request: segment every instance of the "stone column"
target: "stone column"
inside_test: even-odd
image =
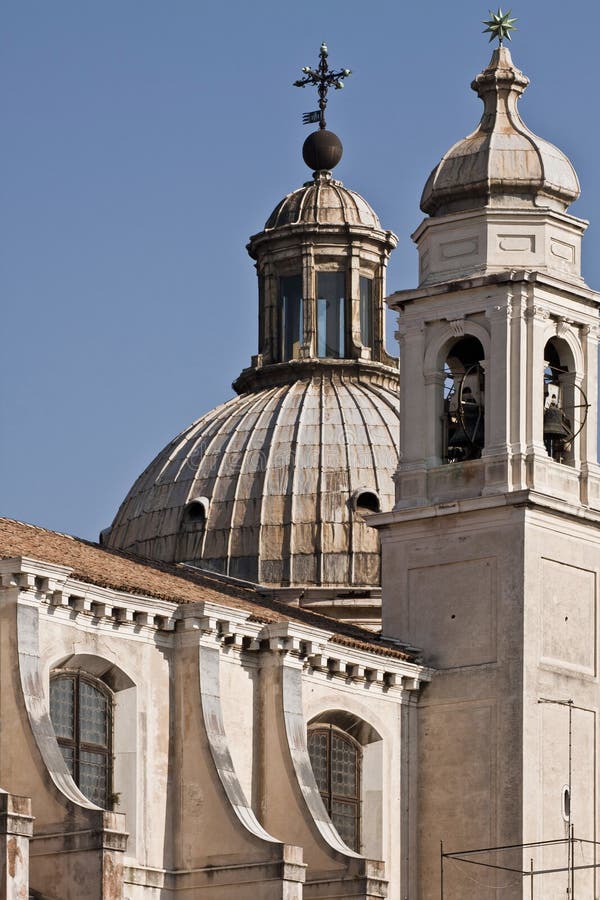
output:
[[[27,900],[29,893],[29,840],[33,833],[33,818],[31,814],[31,799],[24,797],[20,797],[0,790],[0,900]]]
[[[313,244],[307,241],[302,243],[301,251],[302,259],[303,303],[303,331],[302,354],[306,359],[317,355],[317,324],[316,301],[316,285],[314,251]]]
[[[346,356],[354,358],[361,358],[363,354],[360,320],[360,248],[353,245],[350,255],[347,279],[348,283],[346,294],[346,302],[349,315],[349,327],[345,326],[350,343]]]

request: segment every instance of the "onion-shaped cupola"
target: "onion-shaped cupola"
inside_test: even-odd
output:
[[[481,206],[512,207],[516,206],[543,207],[564,211],[580,194],[578,178],[570,161],[558,148],[532,133],[522,121],[518,108],[518,101],[530,81],[513,63],[508,48],[501,46],[494,50],[489,66],[475,78],[471,86],[484,103],[484,110],[480,123],[473,133],[457,143],[446,153],[430,175],[422,194],[421,207],[424,212],[434,216],[473,209]]]
[[[500,41],[487,67],[470,84],[484,104],[483,116],[474,132],[451,146],[430,174],[421,196],[421,210],[428,215],[413,235],[419,250],[420,284],[451,281],[457,278],[503,271],[508,268],[533,269],[558,276],[580,277],[579,242],[584,224],[567,212],[568,206],[580,196],[580,185],[573,166],[563,151],[528,130],[519,113],[519,100],[530,81],[514,64],[509,51]],[[511,37],[508,33],[499,34],[493,26],[492,38]],[[507,22],[507,15],[498,10],[497,20]]]
[[[394,493],[393,476],[398,463],[399,401],[398,360],[388,355],[384,346],[385,269],[396,236],[382,228],[375,212],[362,197],[333,178],[332,171],[342,157],[341,140],[324,126],[328,87],[340,87],[349,71],[332,72],[327,65],[327,48],[322,45],[318,69],[306,68],[301,83],[317,85],[320,109],[307,117],[321,126],[304,141],[303,158],[314,174],[311,180],[285,197],[270,215],[263,230],[251,238],[248,251],[256,263],[259,285],[259,352],[233,385],[239,396],[201,417],[160,452],[132,487],[104,538],[107,545],[159,560],[181,562],[231,578],[252,582],[261,590],[355,621],[377,625],[380,615],[380,550],[378,534],[366,521],[371,513],[392,508]]]

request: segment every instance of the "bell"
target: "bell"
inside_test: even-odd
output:
[[[543,431],[544,439],[555,440],[569,440],[571,436],[568,420],[558,406],[552,405],[547,408],[544,412]]]
[[[462,402],[461,409],[462,418],[465,432],[469,436],[471,445],[479,448],[483,446],[483,421],[482,410],[480,406],[474,402]]]
[[[543,434],[544,444],[550,457],[560,462],[567,443],[572,439],[571,425],[569,420],[557,405],[551,405],[545,409],[543,423]]]
[[[457,424],[454,429],[450,431],[448,441],[449,448],[455,448],[463,450],[471,447],[471,442],[464,429],[462,426]]]

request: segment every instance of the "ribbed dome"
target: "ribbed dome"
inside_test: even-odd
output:
[[[211,411],[172,441],[137,480],[121,507],[106,540],[109,545],[165,561],[187,561],[228,575],[270,585],[344,586],[379,585],[379,538],[356,507],[378,499],[382,510],[392,508],[394,497],[392,475],[397,466],[398,390],[396,373],[375,372],[364,378],[351,377],[338,365],[289,383],[277,384],[243,395]]]
[[[532,206],[550,208],[563,211],[579,196],[580,188],[576,173],[569,159],[556,147],[532,133],[524,124],[517,109],[518,99],[529,83],[529,79],[513,65],[509,49],[501,47],[494,51],[490,64],[473,82],[472,86],[484,103],[484,112],[477,130],[450,148],[430,175],[421,197],[421,210],[433,216],[463,211],[489,205],[500,207]]]
[[[278,204],[266,223],[265,230],[273,229],[288,225],[357,225],[381,230],[379,218],[366,200],[357,193],[344,187],[340,181],[333,180],[329,174],[320,174],[315,179],[289,194]]]

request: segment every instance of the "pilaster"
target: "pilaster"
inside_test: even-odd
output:
[[[20,797],[0,790],[0,900],[27,900],[29,893],[29,842],[33,832],[33,817],[31,813],[31,802],[30,798]]]

